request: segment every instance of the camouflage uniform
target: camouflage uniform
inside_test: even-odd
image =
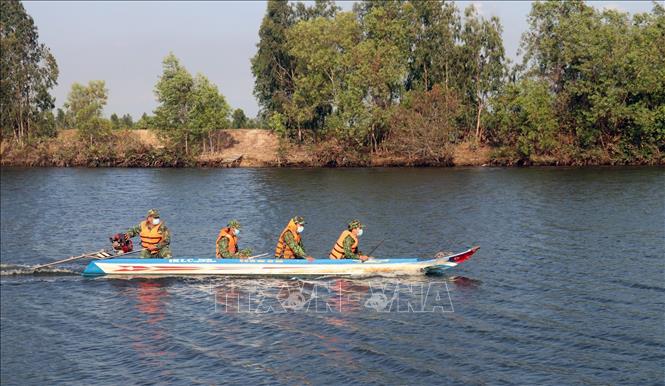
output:
[[[288,247],[292,249],[296,259],[303,259],[307,256],[302,239],[297,244],[293,235],[288,231],[284,236],[284,240]]]
[[[139,255],[140,258],[168,258],[172,257],[170,246],[170,232],[166,225],[162,223],[159,229],[162,239],[156,246],[159,252],[156,254],[151,254],[149,250],[145,249],[142,249]],[[128,229],[126,233],[130,238],[140,235],[141,225],[140,223],[135,226]],[[150,209],[148,212],[147,218],[151,216],[159,219],[159,212],[155,209]]]
[[[217,243],[217,247],[219,252],[220,252],[221,258],[238,258],[249,257],[252,253],[251,249],[245,248],[247,249],[238,250],[238,252],[234,254],[229,252],[228,248],[229,240],[225,237],[221,237]],[[231,228],[240,229],[241,225],[237,220],[232,220],[228,223],[227,227]]]
[[[352,247],[354,243],[354,239],[350,236],[348,236],[344,239],[343,244],[344,250],[344,254],[343,259],[360,259],[362,253],[358,248],[356,253],[353,252]],[[354,220],[348,224],[348,230],[350,231],[355,228],[362,228],[362,224],[357,220]]]
[[[289,231],[284,230],[283,237],[281,233],[278,241],[278,245],[276,249],[278,250],[282,239],[285,245],[283,250],[280,252],[276,250],[275,254],[275,258],[286,258],[303,259],[307,257],[307,254],[305,250],[304,245],[301,237],[299,242],[296,242],[295,236]],[[303,216],[296,216],[291,219],[287,228],[289,227],[291,223],[295,223],[297,225],[304,225],[305,223]],[[293,257],[286,257],[284,254],[284,250],[288,247],[293,253]],[[291,230],[294,232],[296,230]]]

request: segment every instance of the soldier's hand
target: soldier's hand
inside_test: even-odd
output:
[[[315,259],[311,256],[307,256],[306,258],[308,262],[313,262]]]
[[[364,262],[368,260],[369,258],[369,257],[365,255],[361,255],[359,258],[360,260]]]
[[[130,233],[125,233],[124,236],[126,239],[131,239],[130,235],[128,234]]]

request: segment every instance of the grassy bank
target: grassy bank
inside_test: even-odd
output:
[[[655,149],[648,157],[636,154],[626,157],[625,149],[593,150],[583,151],[573,146],[564,147],[552,154],[535,156],[525,159],[513,149],[505,147],[494,147],[467,142],[447,146],[436,159],[424,157],[406,155],[384,150],[372,153],[349,150],[333,139],[315,144],[297,145],[281,140],[271,131],[255,129],[219,130],[217,134],[223,144],[214,151],[200,151],[189,155],[163,144],[154,132],[146,130],[115,131],[106,141],[93,144],[81,140],[73,130],[63,130],[56,138],[44,139],[22,144],[4,140],[0,147],[0,165],[5,166],[46,167],[278,167],[355,167],[362,166],[385,167],[412,166],[530,166],[635,165],[665,165],[665,157]]]

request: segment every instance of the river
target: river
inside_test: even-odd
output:
[[[326,384],[662,384],[665,374],[665,168],[618,168],[278,169],[7,169],[1,171],[1,381],[2,385],[85,384]],[[40,275],[29,274],[29,266],[108,247],[108,236],[138,223],[150,207],[160,208],[162,219],[171,230],[174,257],[211,257],[218,229],[233,217],[243,223],[239,246],[252,248],[255,253],[272,252],[278,234],[291,216],[303,215],[307,222],[303,236],[309,254],[325,258],[344,225],[355,217],[366,225],[360,248],[366,251],[385,240],[373,255],[380,257],[431,256],[438,251],[459,251],[476,244],[482,249],[470,260],[443,275],[381,278],[242,278],[86,279],[78,275],[85,263],[76,262]],[[323,307],[283,307],[283,298],[293,290]],[[383,309],[368,300],[396,298],[399,304]],[[425,302],[433,302],[434,307],[418,308]],[[427,299],[430,288],[438,297]]]

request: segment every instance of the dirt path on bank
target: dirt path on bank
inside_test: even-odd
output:
[[[276,166],[282,163],[294,165],[307,165],[312,157],[306,147],[289,145],[281,150],[281,160],[279,139],[272,131],[260,129],[227,129],[219,131],[218,135],[229,135],[228,147],[212,152],[206,152],[198,157],[199,164],[206,166],[222,166],[226,164],[230,166],[251,167]],[[477,146],[471,143],[462,143],[455,146],[453,153],[453,161],[456,166],[479,166],[489,163],[491,147],[483,146]],[[161,141],[154,131],[148,130],[130,130],[131,135],[144,144],[155,147],[160,147]],[[59,139],[76,140],[76,130],[64,130],[59,133]]]

